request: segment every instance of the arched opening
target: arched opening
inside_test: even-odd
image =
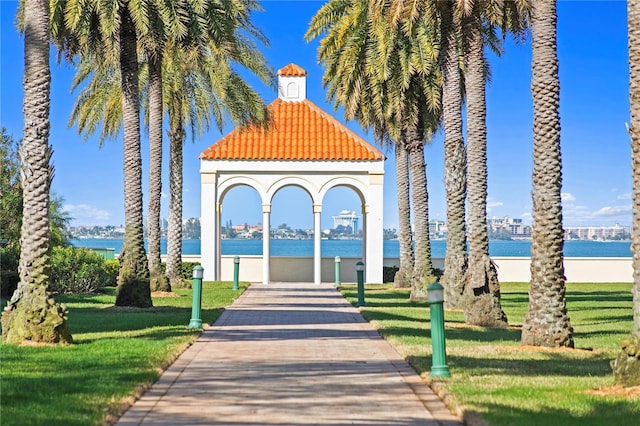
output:
[[[260,196],[256,189],[243,183],[229,188],[221,197],[221,224],[220,228],[221,250],[221,255],[262,255],[262,242],[263,234],[261,202]]]
[[[322,215],[323,233],[322,257],[333,257],[337,256],[363,259],[363,253],[364,219],[362,215],[362,201],[357,192],[352,187],[340,185],[329,189],[323,199],[323,211]]]
[[[295,184],[285,184],[276,190],[271,200],[270,256],[270,280],[285,282],[306,281],[314,281],[314,269],[312,260],[314,256],[314,230],[313,203],[311,194],[302,186]]]

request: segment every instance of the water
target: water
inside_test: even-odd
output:
[[[573,240],[565,242],[564,253],[566,257],[631,257],[630,241],[616,241],[606,242]],[[362,240],[321,240],[321,257],[362,257]],[[292,256],[309,257],[313,256],[313,240],[271,240],[270,247],[272,256]],[[530,241],[508,241],[496,240],[490,242],[490,255],[497,257],[530,257]],[[222,240],[222,255],[262,255],[262,240]],[[72,244],[79,247],[102,248],[113,248],[115,253],[119,253],[122,247],[122,240],[108,239],[73,239]],[[384,240],[383,255],[387,258],[399,258],[399,244],[397,240]],[[200,255],[200,240],[183,240],[182,252],[186,255]],[[444,240],[433,240],[432,245],[432,257],[437,258],[445,258],[446,244]],[[166,254],[166,240],[161,240],[161,253]]]

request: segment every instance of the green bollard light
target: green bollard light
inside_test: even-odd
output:
[[[239,256],[235,256],[234,259],[234,278],[232,290],[238,290],[239,288],[239,266],[240,260]]]
[[[358,297],[357,306],[365,306],[364,285],[364,263],[361,261],[356,262],[357,282],[357,293]]]
[[[188,326],[190,328],[202,328],[201,312],[202,290],[202,281],[204,268],[200,265],[196,265],[193,269],[193,282],[192,289],[193,293],[192,308],[192,316]]]
[[[335,285],[336,287],[341,285],[340,274],[340,266],[341,260],[339,256],[335,256]]]
[[[430,310],[430,320],[432,347],[432,365],[430,373],[430,378],[439,378],[450,377],[449,369],[446,363],[446,347],[444,329],[444,313],[443,309],[444,295],[444,288],[439,283],[435,282],[427,286],[427,300]]]

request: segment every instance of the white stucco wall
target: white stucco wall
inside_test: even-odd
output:
[[[629,283],[633,281],[632,258],[565,258],[565,274],[567,281],[576,283],[583,282],[599,283],[616,282],[625,282]],[[313,261],[312,257],[271,257],[271,272],[273,281],[308,282],[313,281],[312,269]],[[530,280],[529,257],[498,257],[493,259],[497,266],[500,282],[526,282]],[[240,256],[240,281],[262,282],[262,256]],[[341,258],[341,282],[356,282],[355,264],[360,258]],[[335,282],[335,258],[322,258],[322,282]],[[227,281],[233,281],[233,256],[222,256],[221,273],[221,279]],[[384,258],[384,266],[391,266],[398,265],[400,261],[396,258]],[[435,268],[442,268],[444,264],[444,258],[433,258]],[[183,256],[183,261],[200,262],[200,256]],[[364,280],[373,283],[380,281]]]

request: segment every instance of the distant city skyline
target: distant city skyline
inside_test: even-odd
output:
[[[631,224],[631,173],[629,137],[624,124],[629,121],[628,59],[626,25],[626,5],[624,1],[560,1],[558,5],[558,47],[561,91],[560,106],[562,131],[563,187],[562,191],[564,226],[610,226]],[[520,44],[507,37],[502,58],[487,52],[492,77],[487,89],[488,156],[489,178],[488,216],[509,216],[531,223],[532,105],[530,90],[531,64],[530,38]],[[67,121],[77,93],[69,93],[74,72],[69,64],[57,65],[52,48],[51,138],[55,175],[52,186],[54,192],[65,199],[65,209],[77,225],[124,224],[122,160],[122,133],[113,141],[107,141],[100,149],[96,136],[86,140],[73,128],[67,128]],[[334,111],[322,86],[323,69],[317,62],[318,39],[308,43],[302,39],[309,21],[325,1],[263,1],[264,12],[255,15],[253,21],[269,38],[271,47],[263,52],[275,71],[294,61],[307,71],[307,98],[343,122],[342,110]],[[22,95],[23,42],[14,25],[18,1],[1,1],[0,6],[0,101],[0,124],[17,140],[22,137]],[[222,133],[212,129],[193,144],[189,134],[184,151],[184,218],[200,217],[200,195],[199,154],[231,130],[227,125]],[[276,194],[272,204],[271,224],[285,223],[294,228],[313,228],[311,198],[298,187],[287,187]],[[425,148],[428,182],[430,220],[447,220],[443,178],[443,136],[440,131]],[[222,220],[256,223],[262,220],[261,202],[257,193],[246,186],[231,189],[224,199]],[[381,147],[386,157],[384,183],[384,228],[398,228],[397,196],[393,150]],[[321,229],[332,227],[332,216],[342,210],[363,211],[358,196],[349,188],[334,188],[323,201]],[[143,129],[143,191],[147,210],[148,134]],[[275,91],[251,79],[252,83],[268,104],[276,98]],[[164,163],[162,215],[167,217],[168,165]],[[351,122],[346,125],[373,145],[373,136]]]

